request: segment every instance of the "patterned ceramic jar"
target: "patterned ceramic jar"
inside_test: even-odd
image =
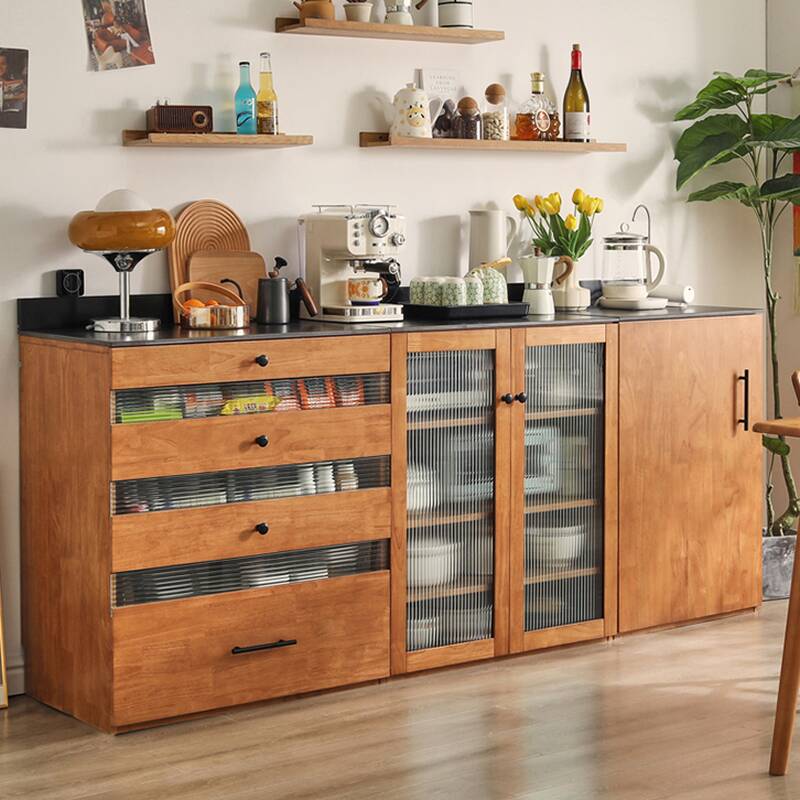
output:
[[[478,268],[470,273],[478,276],[483,283],[484,295],[484,304],[508,304],[508,293],[506,281],[502,274],[498,271],[492,268]]]
[[[444,278],[429,278],[426,282],[424,288],[424,301],[425,305],[434,306],[442,306],[443,302],[443,292]]]
[[[429,279],[425,277],[411,279],[410,288],[410,303],[417,305],[421,305],[425,304],[425,286]]]
[[[465,279],[466,303],[469,306],[481,306],[484,302],[484,292],[483,283],[477,275],[471,274]]]
[[[444,280],[442,291],[442,305],[450,307],[467,305],[467,293],[465,280],[457,277],[449,277]]]

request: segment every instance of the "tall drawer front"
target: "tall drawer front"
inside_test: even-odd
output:
[[[341,407],[356,407],[389,403],[389,374],[373,374],[324,376],[308,378],[143,388],[118,390],[113,393],[112,420],[115,424],[126,424],[271,413]]]
[[[123,726],[277,697],[379,679],[389,675],[389,578],[388,571],[326,581],[169,603],[123,608],[114,613],[114,725]]]
[[[251,589],[314,581],[388,569],[388,541],[381,540],[227,560],[127,572],[114,575],[112,585],[112,604],[115,608],[233,592]]]
[[[164,566],[243,557],[253,555],[391,537],[391,488],[377,488],[327,494],[186,510],[115,516],[112,521],[112,572],[119,572]]]
[[[219,382],[251,381],[314,376],[390,372],[390,337],[386,335],[351,335],[346,337],[321,337],[310,339],[270,340],[227,343],[113,348],[112,353],[112,388],[117,389]]]
[[[285,466],[215,472],[193,475],[183,475],[118,481],[112,484],[112,513],[116,515],[164,511],[325,494],[390,486],[390,460],[388,456],[381,456]]]
[[[382,405],[359,408],[344,408],[292,413],[112,426],[112,480],[194,473],[238,468],[289,464],[388,454],[391,450],[391,406]]]

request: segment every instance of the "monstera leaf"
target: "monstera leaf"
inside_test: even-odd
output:
[[[748,93],[747,88],[731,75],[717,73],[714,79],[698,93],[695,100],[676,114],[675,120],[680,121],[698,119],[710,111],[726,109],[734,107],[746,100]]]
[[[796,205],[800,205],[800,175],[789,174],[778,178],[766,181],[760,188],[760,199],[765,201],[776,200],[780,200],[792,202]]]
[[[752,206],[753,202],[758,200],[758,193],[756,187],[746,185],[742,183],[726,181],[717,183],[703,189],[690,194],[688,200],[691,202],[709,202],[722,199],[737,200],[747,206]]]

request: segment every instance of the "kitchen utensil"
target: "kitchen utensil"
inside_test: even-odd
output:
[[[442,306],[443,302],[443,298],[444,278],[440,277],[430,277],[426,282],[424,286],[424,305],[438,307]]]
[[[361,22],[370,22],[373,6],[373,2],[351,2],[344,4],[345,17],[348,21]]]
[[[434,509],[439,505],[440,497],[440,487],[438,473],[434,470],[425,466],[412,464],[408,469],[407,484],[407,510],[411,512]]]
[[[477,275],[468,275],[465,279],[465,283],[467,298],[467,305],[471,307],[480,306],[484,305],[484,296],[483,283]]]
[[[348,297],[351,304],[363,306],[371,306],[378,305],[389,295],[389,288],[387,280],[381,276],[359,276],[349,278],[347,282]]]
[[[167,247],[175,238],[175,224],[170,214],[162,209],[154,209],[130,190],[117,190],[104,196],[93,211],[84,211],[75,215],[69,226],[69,240],[82,250],[102,255],[119,275],[120,315],[116,318],[92,320],[92,326],[95,331],[109,333],[148,333],[160,328],[160,319],[130,318],[130,275],[139,262],[152,253]]]
[[[469,274],[477,277],[483,282],[484,304],[508,304],[508,292],[506,279],[500,270],[512,262],[510,258],[502,258],[497,260],[483,264],[479,267],[473,269]]]
[[[181,308],[181,326],[191,329],[240,329],[249,326],[249,315],[247,305],[237,293],[219,284],[188,282],[177,287],[173,293],[174,303]],[[192,307],[185,305],[186,301],[193,292],[200,290],[219,296],[231,303],[199,307]]]
[[[438,617],[423,617],[425,618],[409,619],[408,623],[407,646],[409,650],[416,650],[427,649],[436,646],[438,640],[439,626],[439,621]]]
[[[506,257],[510,246],[517,232],[518,224],[515,218],[504,211],[495,209],[474,209],[469,212],[470,218],[470,232],[469,269],[473,269],[492,262],[496,262]]]
[[[406,87],[398,91],[391,104],[383,104],[387,121],[390,125],[390,137],[432,138],[432,121],[437,118],[442,107],[442,101],[437,98],[430,99],[425,91],[419,88],[413,83],[408,83]]]
[[[565,567],[574,563],[580,556],[584,548],[586,534],[584,525],[574,525],[559,527],[546,527],[526,530],[526,559],[529,565],[537,568],[544,567]]]
[[[432,536],[418,536],[408,541],[408,572],[407,583],[408,587],[421,587],[446,584],[454,578],[457,570],[459,545],[441,538]]]
[[[258,281],[266,276],[266,265],[263,257],[259,253],[243,251],[209,251],[203,250],[190,255],[188,265],[188,273],[189,281],[231,285],[239,289],[242,297],[248,305],[250,318],[255,318],[257,309],[258,291]],[[209,299],[201,292],[192,296],[202,300]]]
[[[332,0],[304,0],[301,2],[294,2],[293,4],[299,11],[301,20],[312,18],[332,20],[335,19],[335,9]]]
[[[605,297],[601,297],[598,304],[602,307],[616,310],[639,311],[644,311],[665,310],[669,302],[666,298],[650,297],[646,297],[642,299],[610,299]]]
[[[292,286],[287,278],[280,275],[280,269],[288,263],[283,259],[277,256],[274,270],[270,272],[270,277],[258,279],[257,311],[256,318],[258,323],[264,325],[286,325],[291,321],[290,300],[290,293]],[[299,292],[310,318],[319,315],[319,309],[304,280],[298,277],[294,283]]]
[[[442,306],[449,307],[467,306],[466,282],[463,278],[453,277],[446,277],[442,285]]]
[[[251,250],[249,237],[243,222],[232,209],[220,202],[212,200],[200,200],[192,203],[183,210],[177,218],[175,238],[168,250],[169,259],[170,281],[172,291],[189,280],[189,258],[198,251],[213,251],[238,252]],[[175,321],[180,322],[180,308],[175,306]]]
[[[530,304],[530,315],[555,315],[555,308],[552,287],[556,267],[563,263],[566,267],[557,280],[559,285],[568,279],[574,269],[574,262],[568,257],[557,258],[533,255],[525,255],[520,260],[520,266],[522,270],[525,284],[525,289],[522,300]]]
[[[417,305],[422,305],[425,301],[425,286],[429,278],[427,277],[418,277],[420,278],[415,278],[410,282],[409,293],[410,303]]]
[[[390,24],[413,26],[414,22],[411,12],[411,0],[396,0],[392,3],[387,3],[386,8],[387,13],[384,22]]]
[[[441,621],[442,635],[448,643],[459,643],[492,637],[492,610],[489,605],[476,608],[448,609],[443,612]]]
[[[652,291],[661,284],[665,273],[666,263],[662,252],[656,247],[649,243],[647,236],[630,232],[629,224],[623,223],[617,233],[603,239],[603,296],[605,301],[644,301]],[[657,258],[659,266],[657,276],[652,276],[650,254]]]

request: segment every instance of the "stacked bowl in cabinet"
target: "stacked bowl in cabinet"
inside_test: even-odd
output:
[[[235,704],[380,678],[389,675],[389,539],[391,534],[389,336],[363,336],[341,341],[290,340],[206,345],[128,348],[114,355],[111,426],[112,594],[114,656],[113,725],[122,727]]]

